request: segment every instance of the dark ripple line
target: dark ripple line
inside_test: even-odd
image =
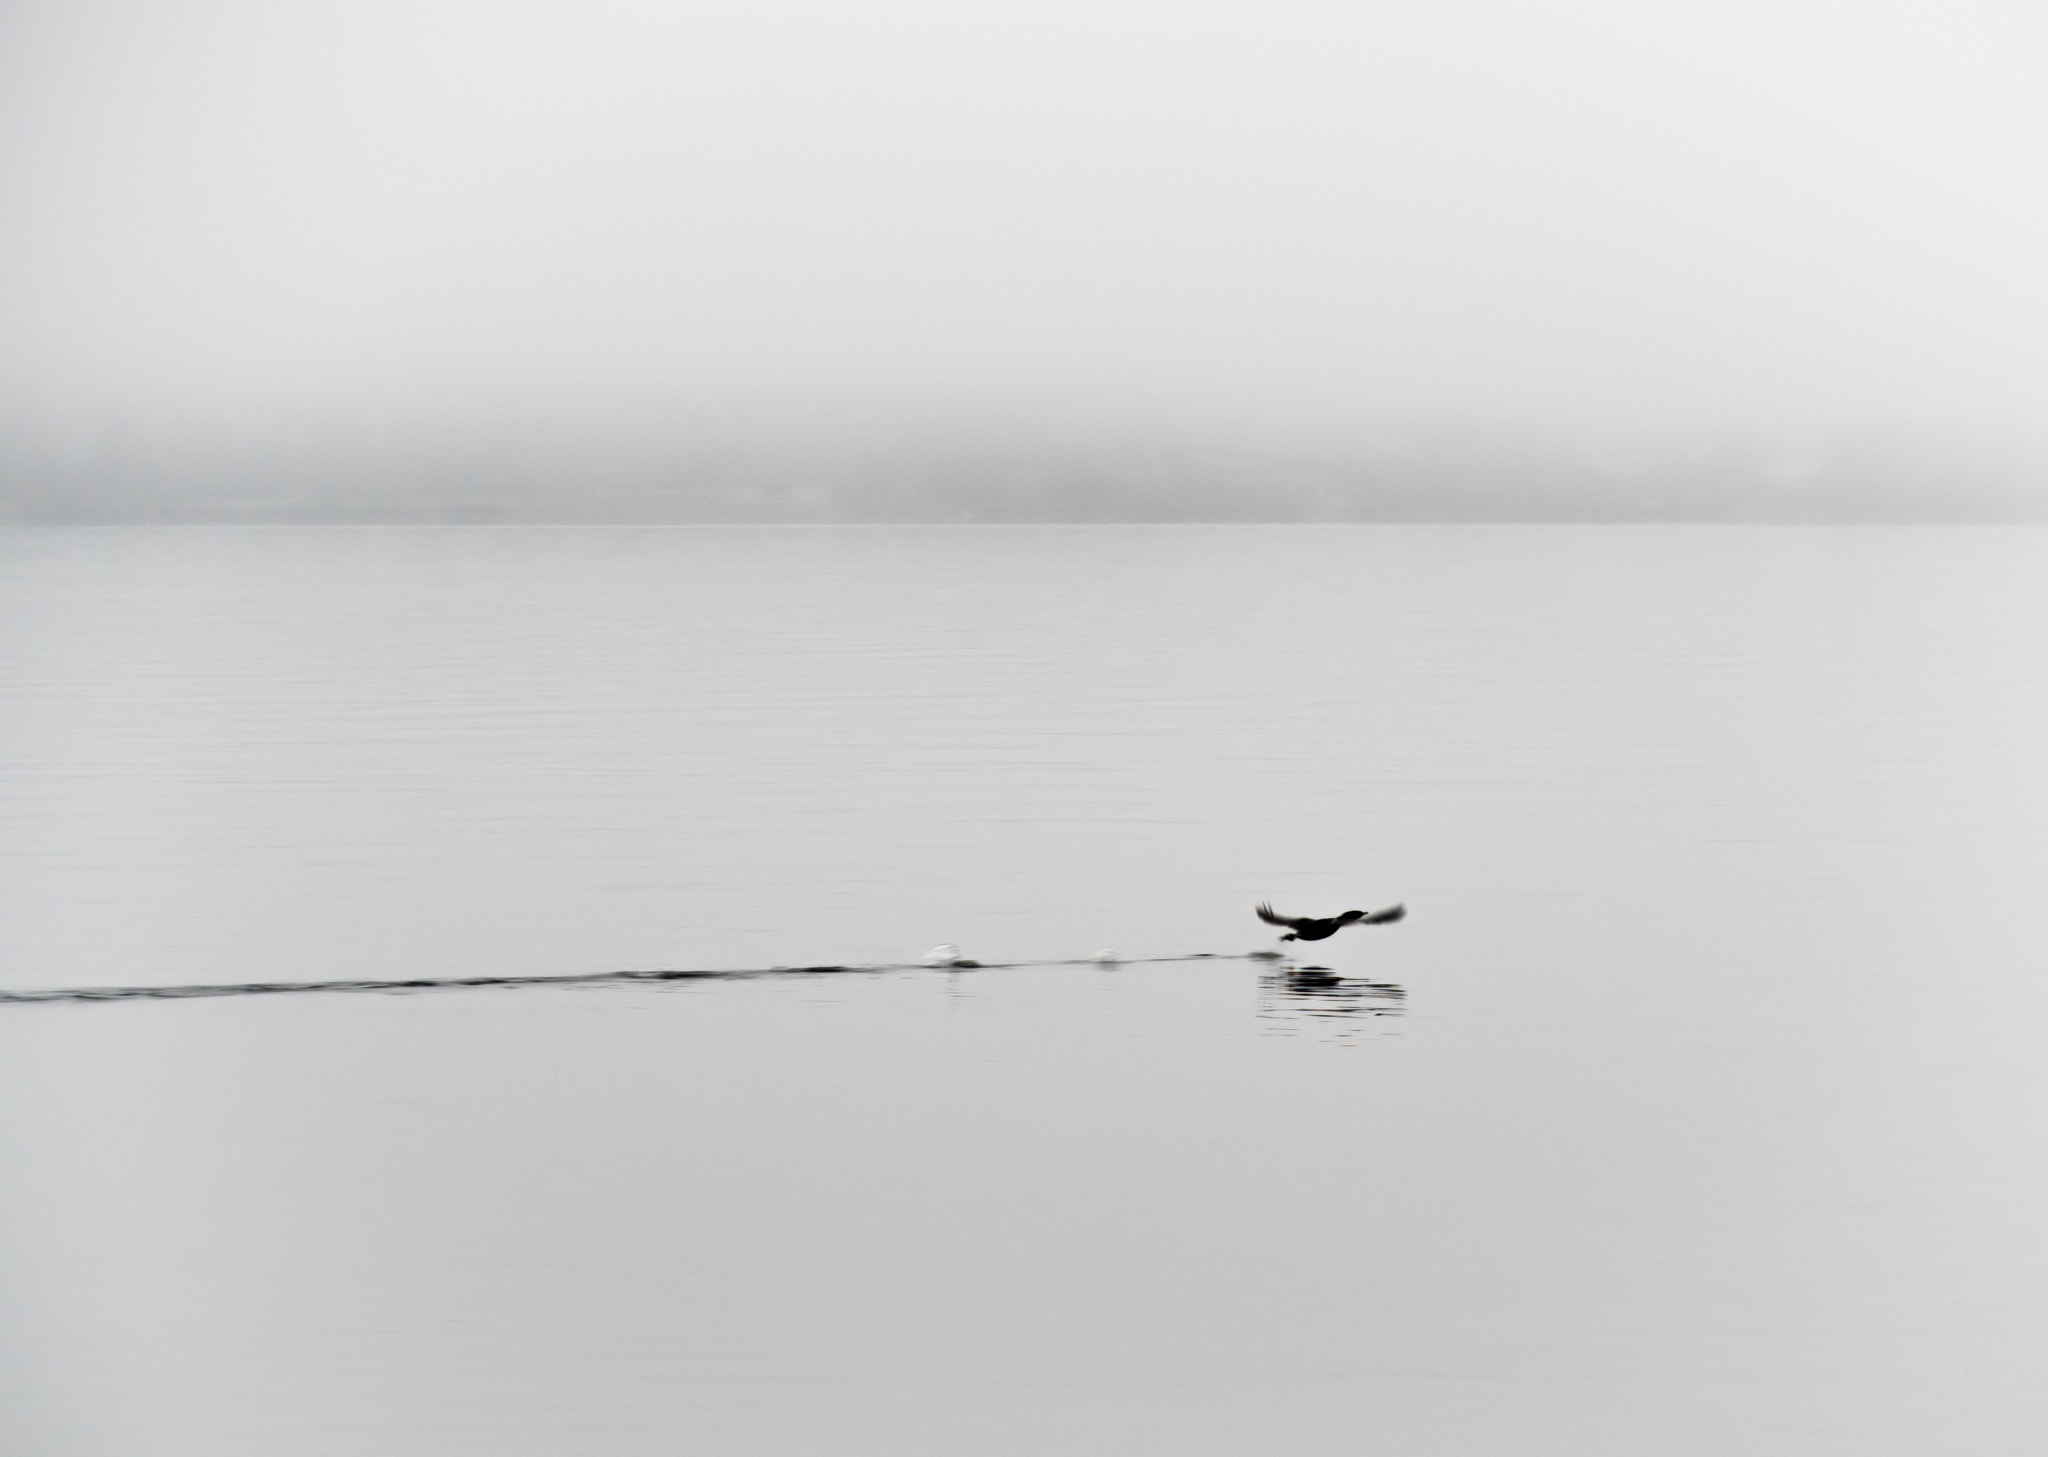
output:
[[[1089,958],[998,963],[966,962],[934,966],[922,962],[855,965],[780,966],[764,968],[635,970],[584,973],[389,979],[356,979],[309,982],[260,982],[158,986],[126,986],[0,991],[0,1004],[109,1002],[135,1000],[173,1000],[300,993],[348,993],[507,987],[590,985],[614,983],[662,983],[933,970],[1008,969],[1032,967],[1153,964],[1205,960],[1269,959],[1241,954],[1193,953],[1184,955],[1123,958],[1109,964]]]

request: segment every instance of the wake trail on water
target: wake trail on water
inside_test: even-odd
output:
[[[637,970],[555,974],[153,985],[16,990],[0,990],[0,1004],[173,1000],[309,993],[395,992],[520,987],[719,981],[918,971],[949,971],[1098,965],[1106,966],[1205,961],[1277,961],[1276,953],[1247,953],[1195,953],[1150,957],[1086,958],[1005,962],[955,961],[936,966],[926,963],[832,964],[754,968]]]

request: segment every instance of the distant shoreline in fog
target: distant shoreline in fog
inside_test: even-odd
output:
[[[1532,442],[1438,438],[1321,455],[1127,444],[1003,448],[979,443],[892,447],[812,441],[775,449],[751,441],[703,453],[649,446],[594,451],[555,441],[521,447],[293,450],[166,447],[162,441],[101,442],[68,452],[0,452],[0,524],[677,524],[1619,523],[2048,522],[2048,467],[2030,456],[1877,439],[1805,453],[1716,439],[1604,455]]]

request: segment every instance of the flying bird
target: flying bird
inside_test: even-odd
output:
[[[1280,939],[1284,941],[1314,941],[1328,938],[1345,926],[1353,924],[1383,924],[1401,920],[1405,915],[1405,904],[1400,904],[1370,913],[1359,910],[1350,910],[1332,918],[1290,917],[1277,914],[1267,902],[1256,906],[1257,917],[1269,924],[1291,928]]]

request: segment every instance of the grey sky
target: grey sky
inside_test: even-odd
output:
[[[0,19],[0,398],[18,433],[63,436],[137,424],[160,431],[550,427],[682,431],[709,420],[800,430],[879,421],[1109,422],[1248,438],[1325,440],[1445,419],[1602,437],[1663,428],[1735,428],[1791,438],[1877,423],[2031,441],[2048,366],[2048,60],[2040,11],[1996,3],[1289,3],[808,3],[456,3],[14,2]]]

